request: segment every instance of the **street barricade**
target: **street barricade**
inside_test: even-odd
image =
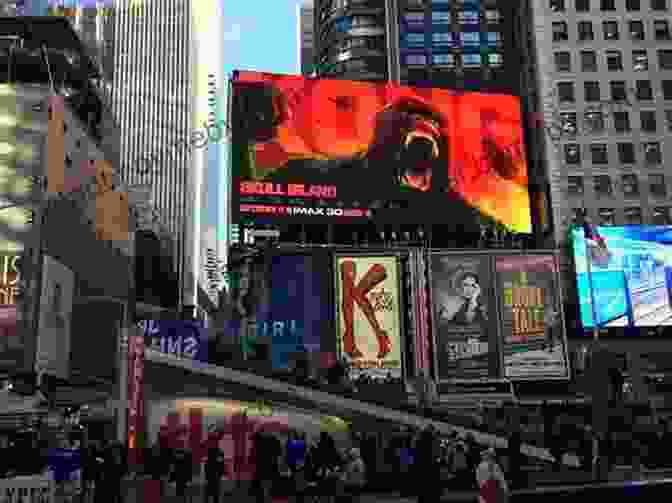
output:
[[[25,476],[20,476],[4,479],[0,479],[0,503],[55,503],[55,483],[51,474],[41,474],[43,475]]]

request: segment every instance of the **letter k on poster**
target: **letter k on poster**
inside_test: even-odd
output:
[[[390,374],[394,377],[401,377],[401,347],[400,306],[398,260],[396,256],[337,256],[336,261],[336,302],[338,343],[339,353],[351,362],[353,378],[363,374],[382,377]]]

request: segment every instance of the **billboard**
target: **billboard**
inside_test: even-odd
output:
[[[232,85],[233,169],[233,222],[249,218],[273,222],[291,219],[354,222],[372,220],[394,223],[456,223],[462,232],[479,230],[478,221],[500,222],[515,232],[531,232],[531,222],[527,167],[521,123],[520,99],[511,95],[473,93],[339,80],[318,79],[253,72],[235,72]]]
[[[145,417],[143,402],[144,374],[144,350],[145,346],[142,334],[138,328],[133,328],[128,338],[128,399],[129,403],[128,412],[128,436],[129,462],[133,464],[141,462],[140,453],[143,446],[143,440]]]
[[[326,288],[330,284],[328,269],[322,267],[318,260],[312,255],[276,255],[271,258],[270,302],[260,308],[257,318],[257,334],[262,337],[271,337],[271,356],[273,369],[287,369],[290,365],[292,355],[299,352],[316,353],[321,350],[321,335],[330,329],[329,321],[332,317],[332,308],[326,294]]]
[[[401,352],[401,321],[399,260],[397,256],[380,254],[375,256],[359,255],[337,255],[335,259],[336,309],[336,318],[338,353],[351,362],[353,378],[363,373],[375,377],[384,377],[391,374],[394,378],[402,376]]]
[[[497,328],[493,282],[490,269],[490,257],[486,255],[475,255],[469,256],[437,253],[430,255],[430,268],[431,300],[433,312],[435,367],[438,380],[482,378],[497,377],[497,354],[495,349],[496,339],[494,335]]]
[[[517,379],[568,378],[567,350],[562,319],[562,311],[558,278],[558,267],[555,255],[520,255],[495,257],[495,268],[500,296],[500,312],[502,317],[500,346],[502,355],[503,377]]]
[[[181,358],[203,362],[207,362],[207,351],[208,347],[207,332],[201,321],[165,320],[144,320],[143,327],[145,346]]]
[[[672,325],[672,226],[631,225],[618,227],[598,227],[598,232],[606,241],[609,252],[609,262],[596,263],[592,261],[590,278],[586,260],[586,241],[583,229],[576,229],[573,236],[574,258],[582,326],[591,329],[594,325],[592,304],[594,304],[597,327],[656,327]]]

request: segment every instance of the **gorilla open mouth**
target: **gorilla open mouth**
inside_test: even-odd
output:
[[[440,154],[439,145],[440,133],[438,123],[432,119],[421,115],[413,114],[411,117],[413,126],[407,133],[403,143],[401,158],[403,168],[401,176],[403,183],[417,190],[424,191],[429,190],[431,186],[432,168],[435,161],[439,159]]]

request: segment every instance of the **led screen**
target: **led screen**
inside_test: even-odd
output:
[[[531,232],[527,166],[524,150],[519,98],[510,95],[473,93],[339,80],[316,79],[251,72],[236,72],[232,85],[233,164],[234,184],[234,221],[245,217],[271,219],[301,218],[311,221],[322,218],[334,221],[386,220],[392,223],[423,223],[453,224],[462,231],[478,231],[480,221],[500,222],[516,232]]]
[[[593,317],[597,318],[597,327],[648,327],[672,325],[672,226],[636,226],[598,227],[598,232],[606,241],[609,252],[609,261],[596,261],[591,259],[591,273],[589,276],[586,255],[586,242],[583,230],[574,230],[574,253],[581,320],[584,327],[593,327]]]

